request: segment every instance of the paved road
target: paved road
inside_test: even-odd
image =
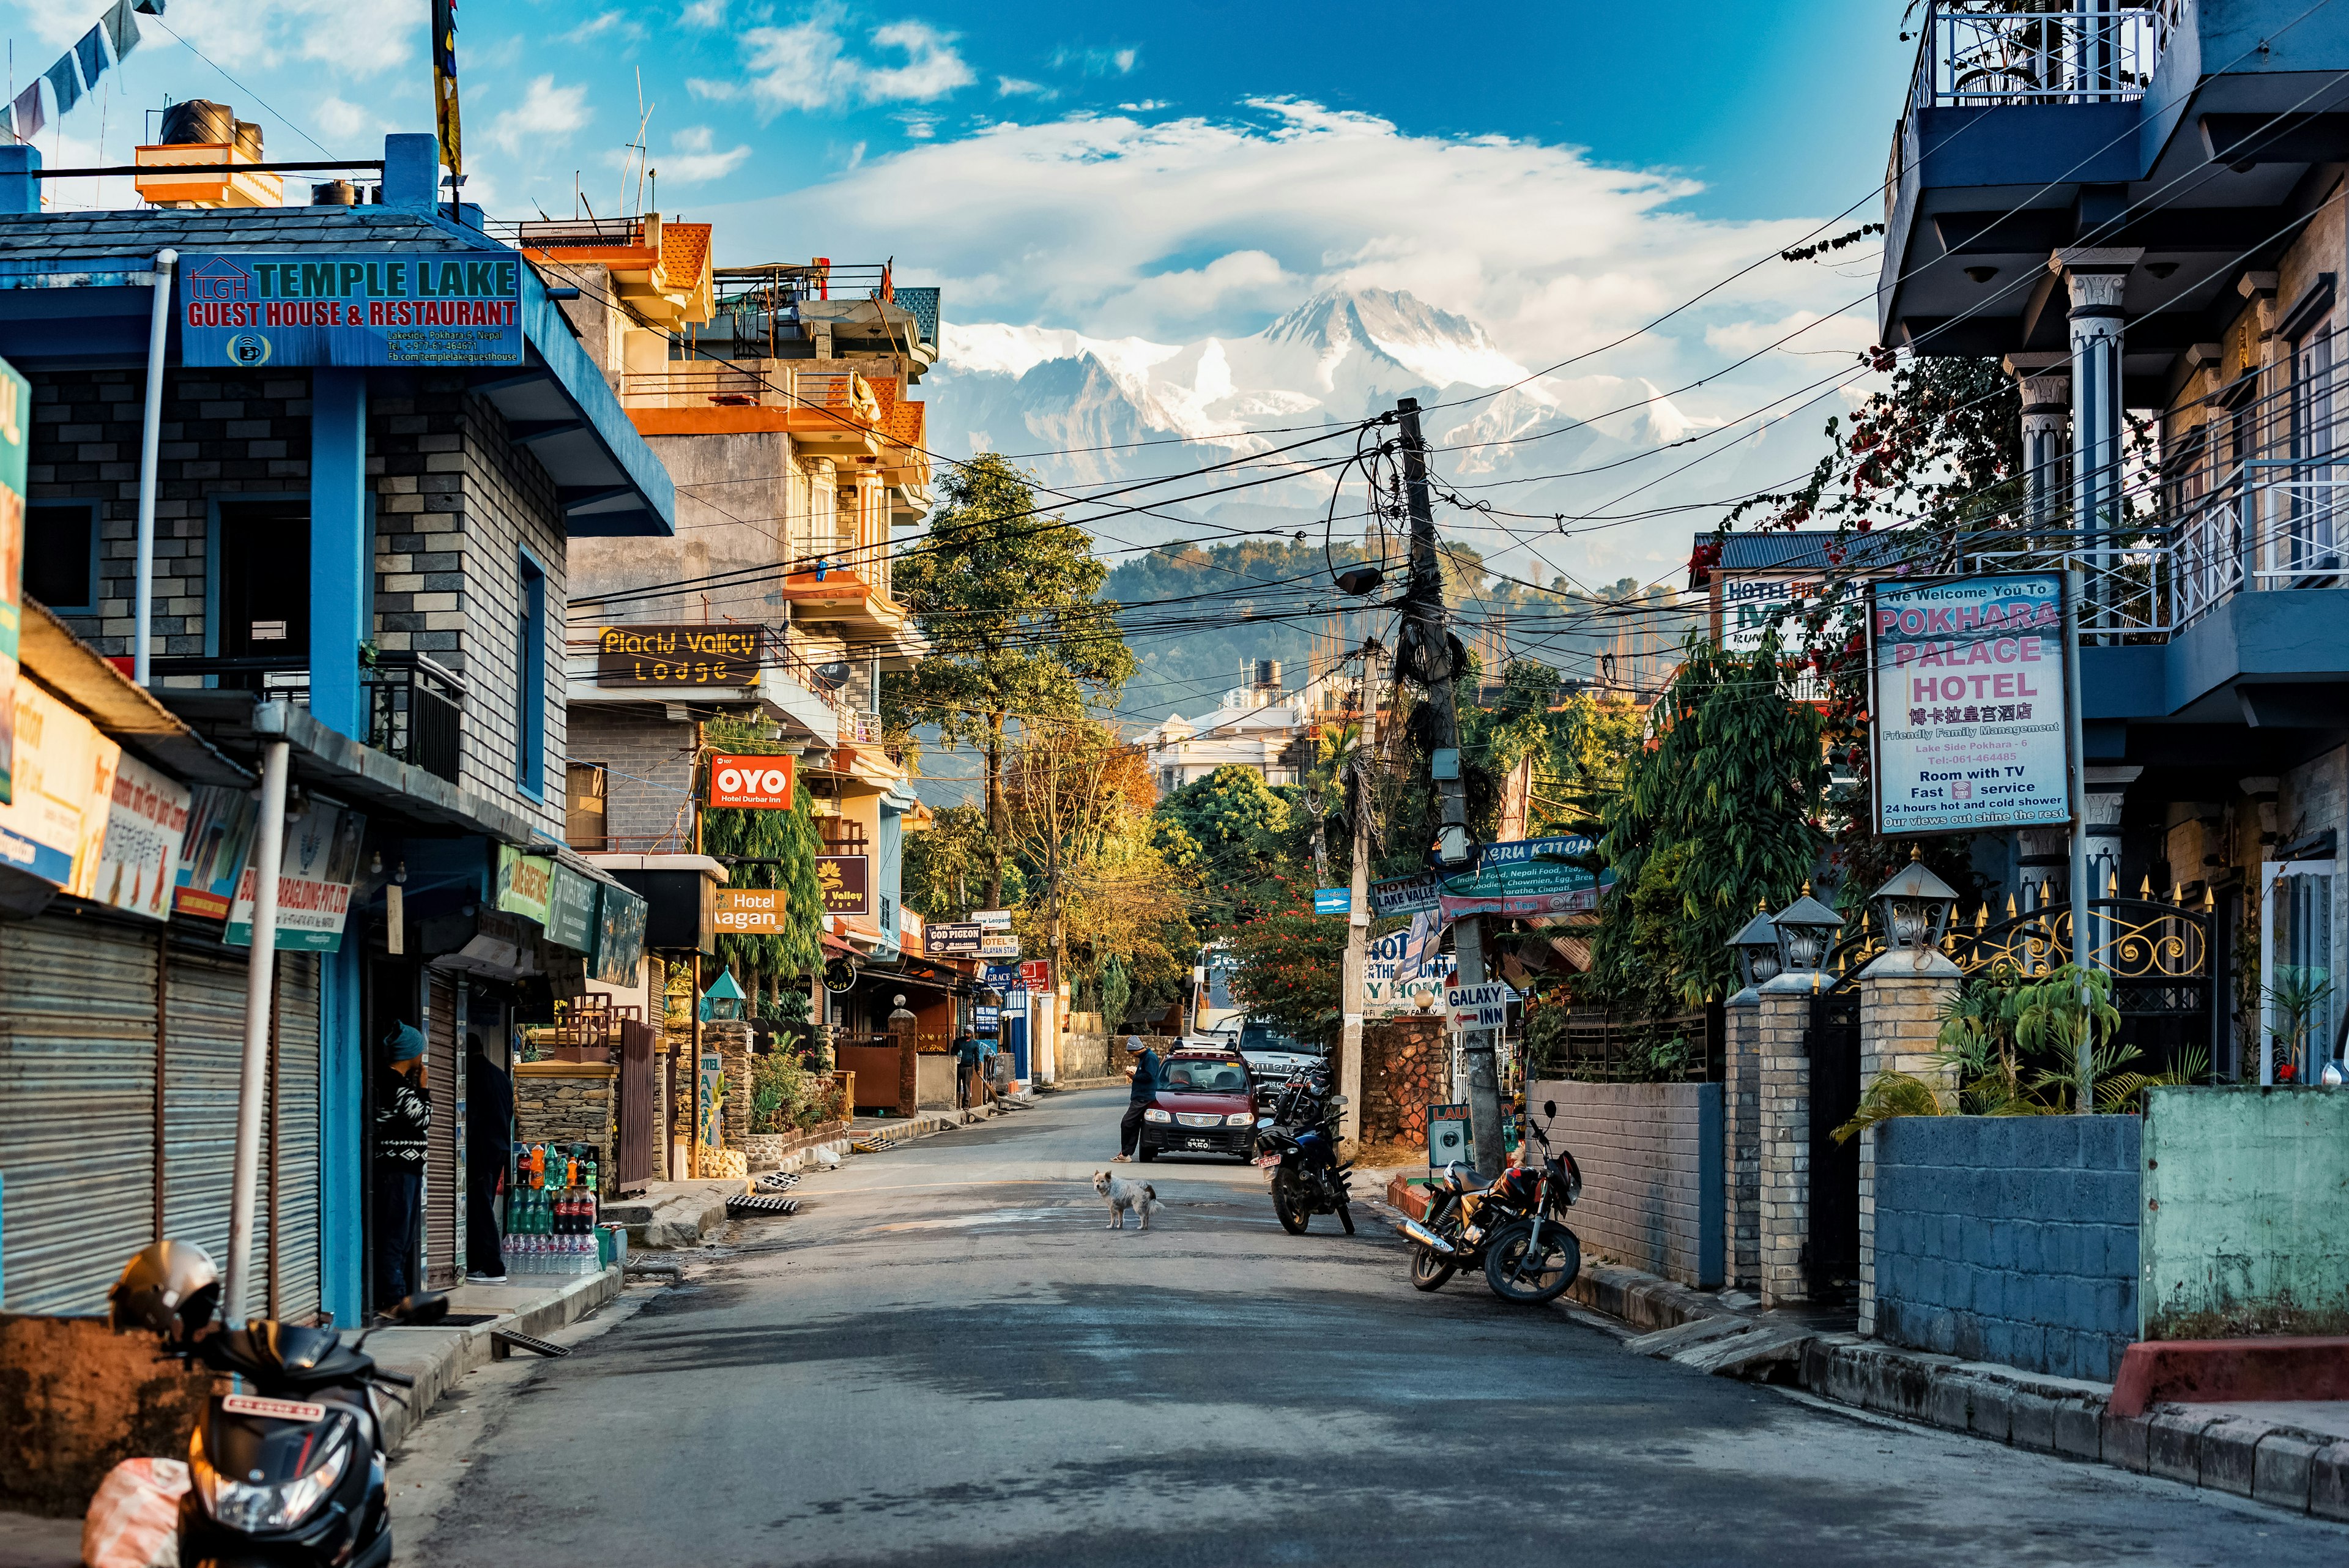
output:
[[[630,1294],[612,1326],[584,1325],[573,1357],[479,1373],[394,1469],[406,1563],[466,1568],[567,1562],[598,1564],[1094,1564],[1606,1563],[1867,1564],[2349,1563],[2349,1532],[2140,1478],[1850,1416],[1626,1354],[1611,1335],[1555,1311],[1513,1310],[1465,1280],[1425,1298],[1404,1283],[1404,1251],[1384,1227],[1291,1239],[1278,1229],[1258,1174],[1238,1166],[1164,1161],[1142,1169],[1169,1203],[1151,1234],[1111,1234],[1085,1179],[1112,1147],[1121,1096],[1085,1094],[813,1177],[796,1219],[759,1222],[686,1287]]]

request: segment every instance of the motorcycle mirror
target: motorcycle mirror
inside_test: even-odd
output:
[[[1546,1118],[1554,1120],[1557,1114],[1557,1106],[1555,1099],[1545,1101],[1544,1107],[1544,1112]]]
[[[1349,1103],[1348,1097],[1340,1093],[1328,1096],[1326,1104],[1335,1106],[1343,1106]]]
[[[1260,1116],[1255,1124],[1259,1130],[1271,1128],[1275,1124],[1275,1119],[1270,1116]]]

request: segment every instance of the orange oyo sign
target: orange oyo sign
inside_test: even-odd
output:
[[[795,759],[789,755],[732,755],[720,753],[710,756],[708,805],[713,807],[750,808],[791,808],[793,804]]]

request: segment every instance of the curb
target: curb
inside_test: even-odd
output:
[[[388,1456],[397,1452],[407,1436],[468,1373],[491,1360],[492,1329],[539,1334],[574,1323],[618,1295],[622,1287],[622,1270],[616,1267],[573,1279],[545,1297],[492,1321],[452,1328],[386,1328],[369,1339],[370,1353],[380,1366],[415,1377],[415,1387],[399,1391],[407,1405],[388,1397],[382,1401],[383,1448]]]

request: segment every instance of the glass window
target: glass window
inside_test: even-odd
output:
[[[519,557],[515,661],[517,693],[515,778],[523,789],[536,795],[544,788],[544,707],[546,680],[546,587],[543,570],[525,553]]]
[[[605,764],[573,763],[566,764],[566,842],[574,849],[584,852],[599,852],[609,848],[606,808],[608,776]]]
[[[95,613],[97,608],[98,531],[95,501],[34,504],[26,509],[23,591],[27,597],[59,613]]]
[[[1241,1032],[1240,1047],[1243,1051],[1290,1053],[1294,1054],[1319,1054],[1318,1049],[1305,1044],[1268,1023],[1255,1019],[1245,1022]]]

